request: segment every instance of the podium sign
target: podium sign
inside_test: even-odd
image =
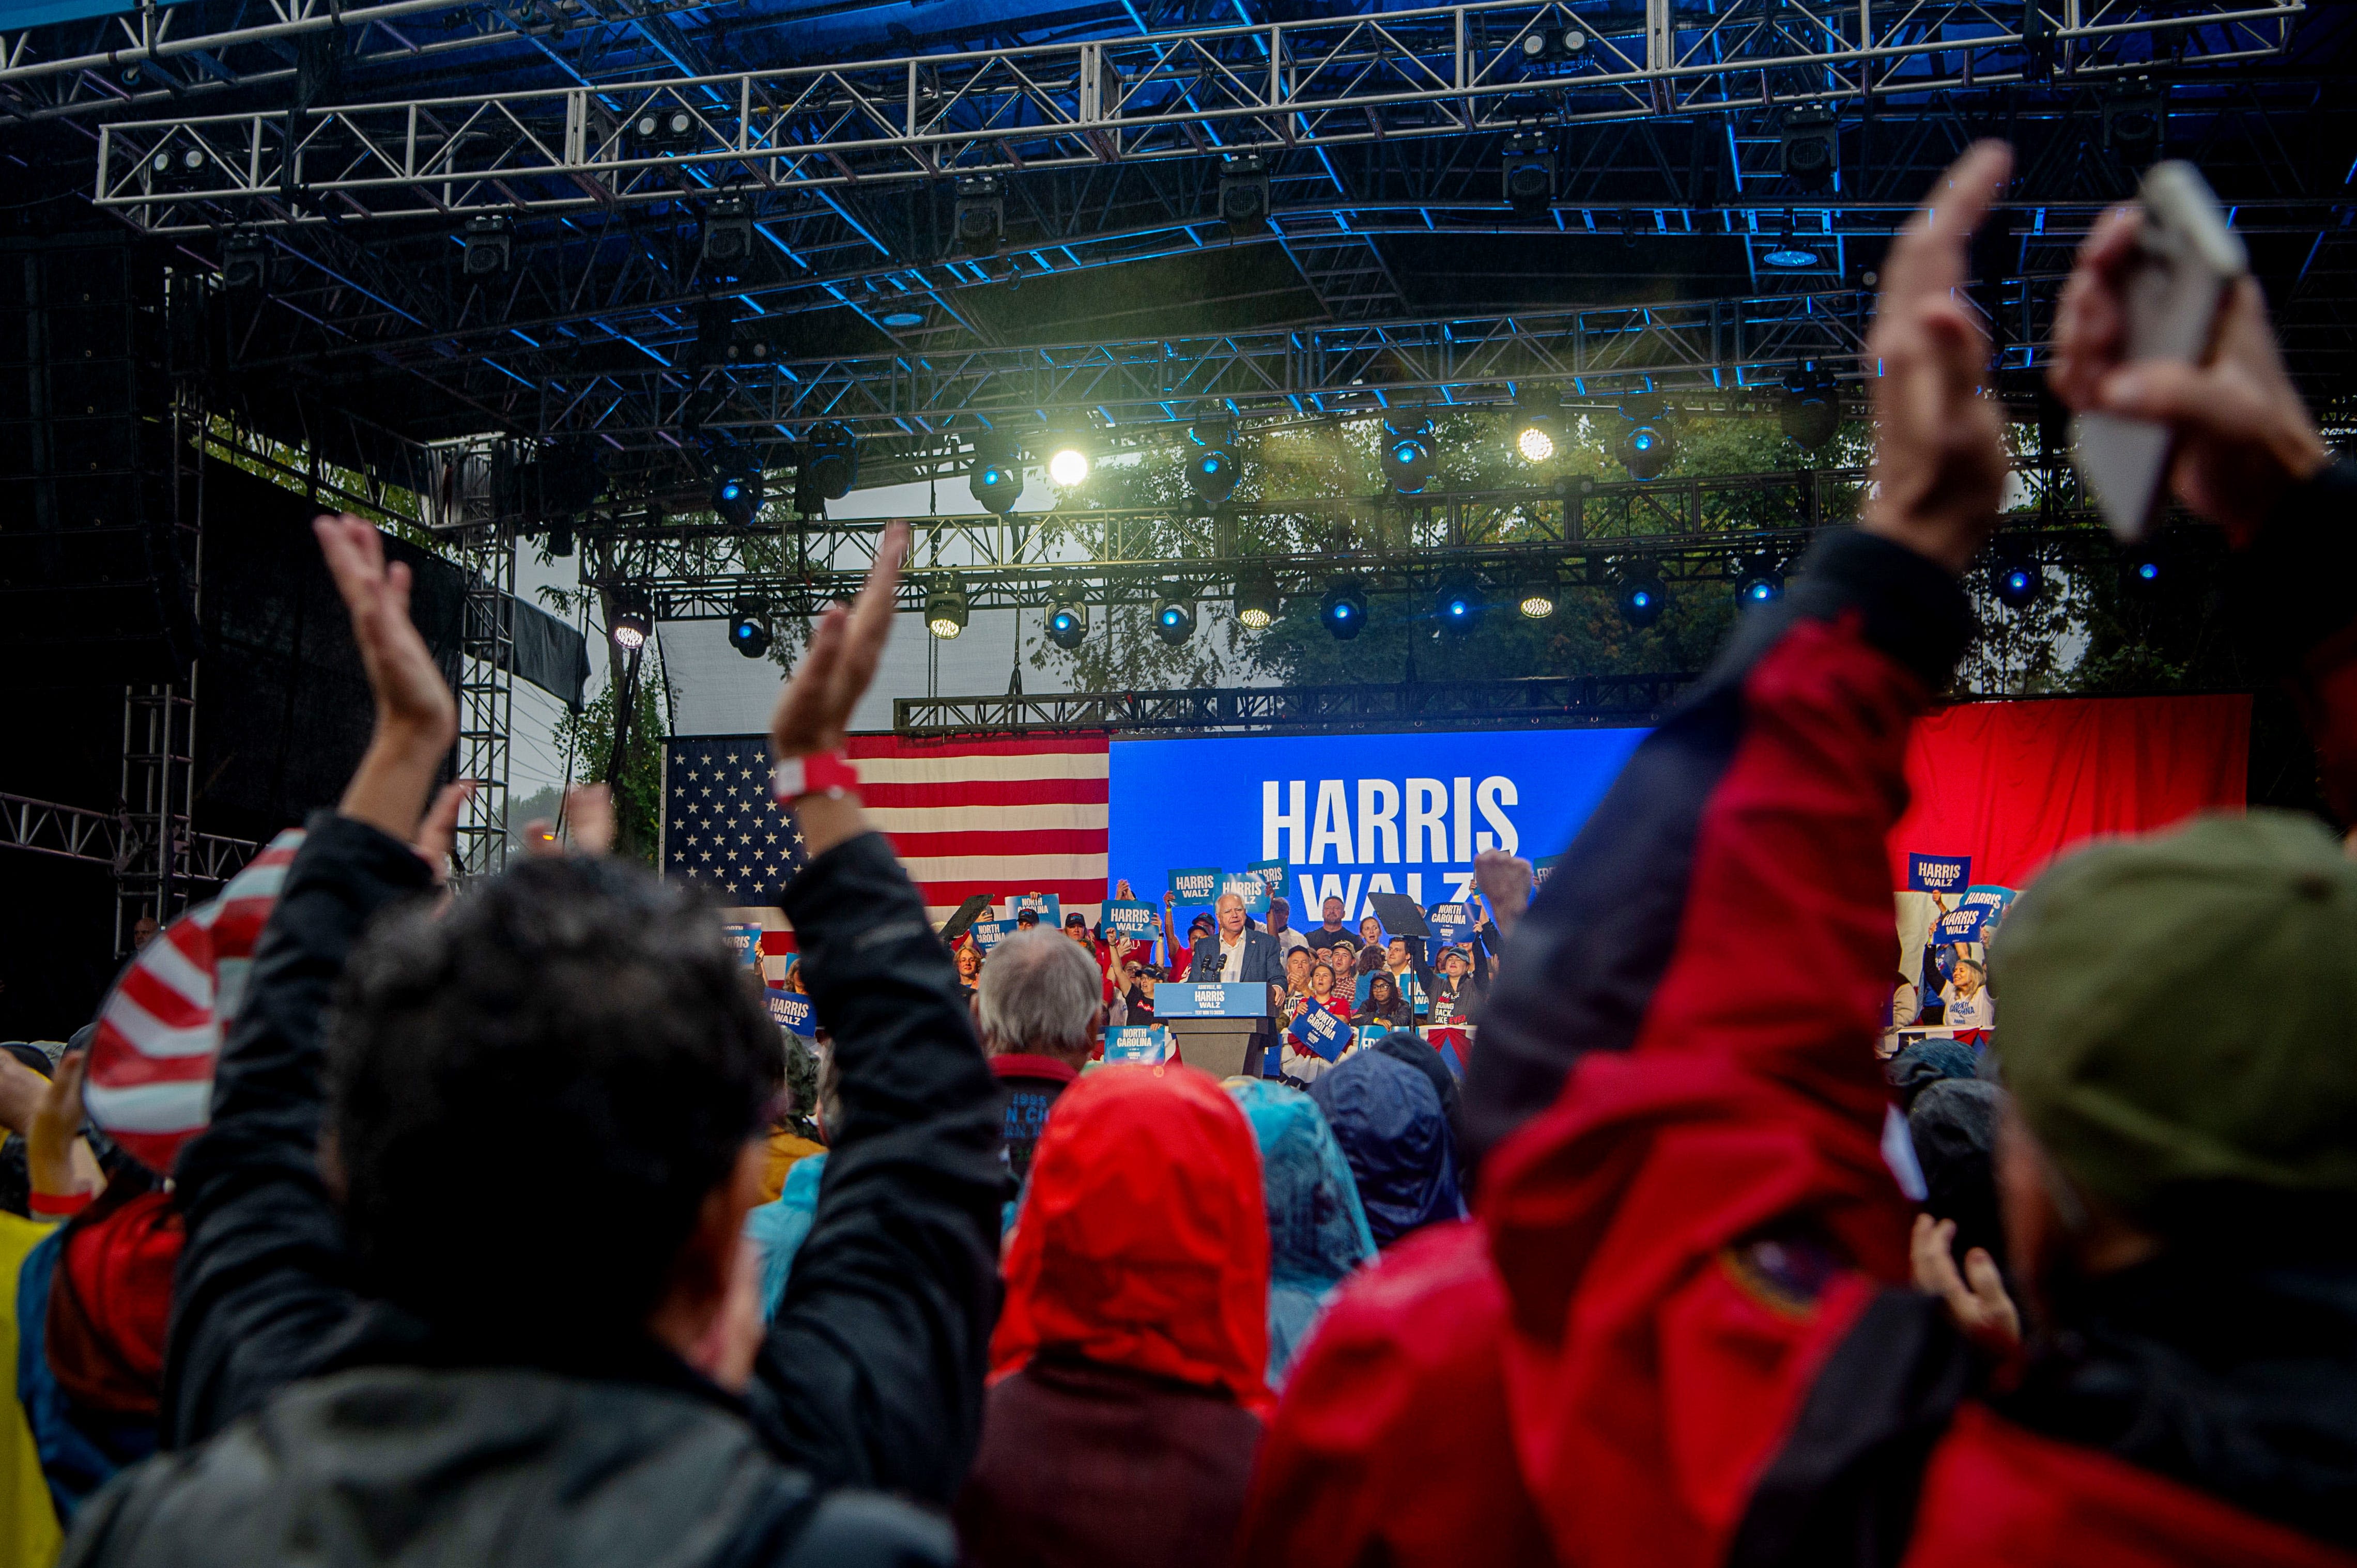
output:
[[[1157,988],[1154,1005],[1157,1018],[1261,1018],[1269,1015],[1269,986],[1263,983],[1165,982]]]

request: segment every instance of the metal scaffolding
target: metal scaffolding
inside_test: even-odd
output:
[[[210,231],[209,204],[274,222],[579,210],[667,201],[716,186],[819,193],[981,173],[1201,158],[1219,148],[1315,148],[1743,111],[2031,81],[2059,72],[2081,79],[2262,58],[2283,49],[2301,4],[2040,0],[2025,10],[1965,0],[1878,9],[1867,0],[1800,6],[1749,0],[1719,6],[1649,0],[1643,9],[1482,0],[1475,4],[739,72],[668,72],[628,82],[317,104],[295,116],[279,110],[118,122],[102,126],[95,199],[154,232]],[[1576,60],[1532,65],[1522,48],[1526,36],[1575,23],[1587,39]]]

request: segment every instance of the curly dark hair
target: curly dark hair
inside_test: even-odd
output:
[[[765,1124],[784,1069],[780,1036],[713,913],[691,895],[623,862],[573,858],[526,861],[441,911],[414,903],[387,912],[355,950],[337,994],[329,1037],[330,1127],[344,1176],[346,1214],[366,1290],[410,1309],[444,1332],[477,1339],[576,1334],[591,1339],[635,1331],[657,1302],[706,1195],[728,1177],[748,1139]]]

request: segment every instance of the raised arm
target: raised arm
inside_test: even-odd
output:
[[[1780,604],[1751,615],[1700,688],[1638,751],[1513,930],[1486,1014],[1467,1090],[1469,1136],[1484,1152],[1555,1100],[1571,1066],[1587,1051],[1658,1048],[1719,1053],[1878,1121],[1883,1105],[1871,1056],[1894,946],[1884,839],[1905,804],[1901,763],[1911,716],[1946,682],[1971,624],[1955,576],[1992,531],[2006,467],[1999,411],[1982,395],[1986,342],[1953,292],[1963,280],[1965,242],[2009,167],[2002,146],[1981,145],[1957,165],[1947,188],[1893,242],[1872,348],[1884,371],[1874,386],[1878,439],[1872,500],[1862,526],[1820,542]]]
[[[857,1484],[948,1504],[963,1477],[976,1440],[996,1292],[998,1216],[1007,1190],[996,1092],[957,988],[955,970],[888,842],[870,829],[854,794],[807,795],[793,805],[813,859],[780,896],[804,956],[802,966],[818,1019],[830,1030],[844,1116],[834,1134],[813,1222],[755,1369],[758,1387],[773,1401],[789,1452],[823,1484]],[[907,531],[890,530],[856,610],[832,609],[822,619],[772,721],[772,747],[781,760],[840,749],[849,711],[871,679],[891,623],[893,595]]]
[[[178,1272],[163,1400],[163,1436],[169,1446],[197,1443],[323,1364],[351,1323],[355,1307],[343,1229],[317,1158],[325,1104],[323,1033],[330,993],[362,926],[384,904],[429,887],[446,854],[463,788],[446,789],[429,817],[425,803],[456,730],[455,703],[408,616],[409,569],[384,562],[377,531],[362,519],[320,517],[314,528],[349,611],[377,705],[374,735],[336,813],[318,813],[291,866],[256,950],[245,1000],[217,1061],[210,1124],[185,1150],[175,1173],[187,1236]]]
[[[2247,276],[2234,284],[2222,309],[2211,355],[2202,364],[2124,362],[2125,295],[2139,220],[2130,208],[2111,213],[2091,232],[2065,289],[2058,317],[2051,386],[2064,403],[2167,424],[2176,441],[2170,488],[2183,506],[2222,529],[2235,552],[2225,583],[2240,639],[2262,668],[2289,682],[2318,748],[2320,783],[2330,808],[2344,825],[2357,823],[2357,604],[2344,588],[2357,564],[2357,464],[2333,459],[2282,362],[2258,285]]]

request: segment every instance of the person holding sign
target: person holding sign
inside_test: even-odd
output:
[[[1954,962],[1952,981],[1943,993],[1944,1020],[1957,1040],[1976,1046],[1985,1045],[1996,1023],[1995,1000],[1986,989],[1984,961],[1960,953]]]
[[[1102,995],[1102,976],[1084,948],[1045,929],[1018,933],[999,945],[984,972],[974,1005],[976,1025],[990,1069],[1003,1088],[1005,1149],[1008,1172],[1018,1184],[1028,1174],[1032,1155],[1058,1098],[1077,1079],[1081,1067],[1097,1053],[1107,1016]]]
[[[1336,973],[1330,965],[1319,963],[1309,966],[1307,993],[1290,1002],[1287,1010],[1288,1026],[1281,1064],[1282,1076],[1306,1085],[1313,1080],[1351,1047],[1351,1013],[1345,998],[1336,993]],[[1331,1026],[1304,1023],[1315,1015],[1332,1019]],[[1318,1041],[1332,1048],[1318,1049]]]

